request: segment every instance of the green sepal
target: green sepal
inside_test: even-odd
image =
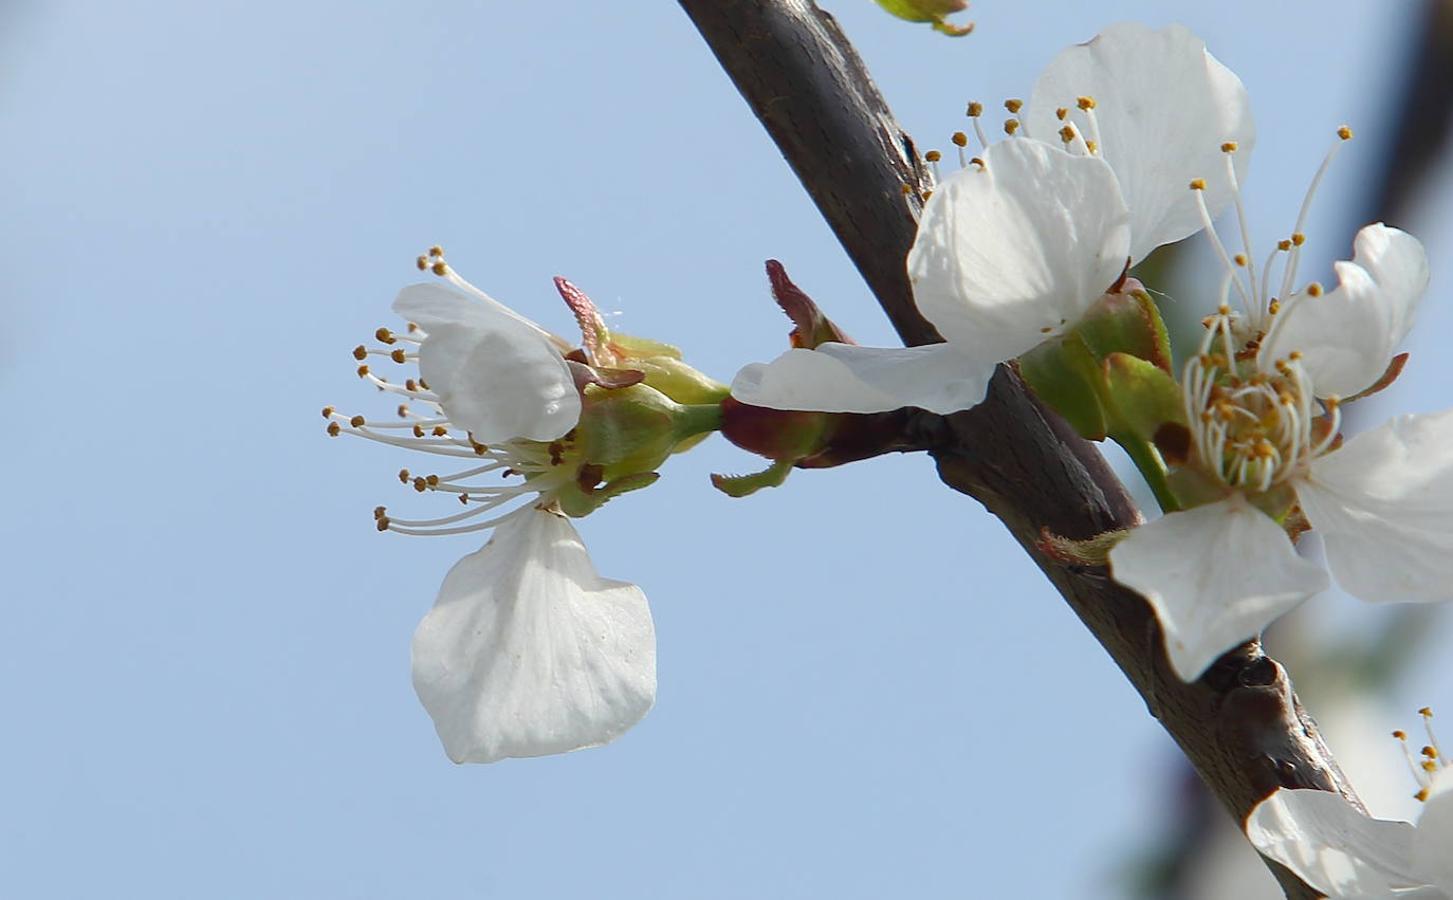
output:
[[[1042,401],[1061,416],[1082,436],[1090,440],[1103,440],[1107,433],[1107,421],[1101,399],[1102,368],[1100,362],[1082,337],[1073,331],[1065,336],[1049,340],[1020,358],[1017,365],[1022,378]]]
[[[793,460],[775,460],[763,471],[748,475],[738,475],[732,476],[717,474],[711,474],[711,482],[717,489],[731,497],[736,498],[746,497],[764,488],[777,487],[784,483],[794,465]]]
[[[1108,355],[1102,365],[1103,405],[1107,415],[1107,429],[1111,436],[1132,438],[1144,442],[1153,443],[1157,430],[1166,423],[1187,425],[1180,386],[1167,372],[1150,361],[1127,353],[1116,352]]]
[[[1125,353],[1150,362],[1168,374],[1172,374],[1169,336],[1154,300],[1142,289],[1133,288],[1123,292],[1105,295],[1091,308],[1072,332],[1080,336],[1097,359],[1105,360],[1113,353]]]

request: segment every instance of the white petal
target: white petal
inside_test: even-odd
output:
[[[1339,795],[1324,791],[1279,789],[1254,809],[1245,824],[1249,840],[1266,856],[1286,866],[1304,882],[1331,897],[1364,900],[1408,896],[1398,891],[1416,887],[1422,882],[1413,871],[1412,845],[1415,831],[1408,823],[1372,819],[1355,809]]]
[[[1112,172],[1098,159],[1073,156],[1056,147],[1027,139],[1012,139],[987,148],[983,168],[972,166],[940,182],[927,204],[907,264],[918,308],[946,338],[986,366],[1016,357],[1069,326],[1114,283],[1124,268],[1128,250],[1128,216]]]
[[[640,720],[653,705],[656,689],[654,628],[644,593],[634,585],[599,577],[573,527],[566,518],[528,506],[504,520],[487,546],[459,561],[447,575],[435,605],[418,626],[412,645],[414,687],[434,722],[449,757],[457,762],[483,762],[564,752],[607,743]]]
[[[1326,588],[1329,580],[1322,568],[1299,557],[1279,525],[1238,496],[1182,512],[1174,512],[1136,528],[1109,553],[1114,580],[1139,592],[1150,602],[1164,631],[1167,654],[1178,675],[1187,682],[1197,679],[1221,654],[1256,636],[1270,623],[1313,594]]]
[[[1453,409],[1438,414],[1401,416],[1349,440],[1344,446],[1314,461],[1307,479],[1296,486],[1300,502],[1313,527],[1323,535],[1329,566],[1342,588],[1367,601],[1434,602],[1453,599],[1453,451]]]
[[[1412,854],[1414,867],[1418,875],[1453,896],[1453,769],[1444,768],[1435,775],[1432,790],[1417,824],[1417,831],[1414,837]]]
[[[549,336],[548,332],[532,321],[486,294],[470,286],[464,287],[437,281],[409,284],[398,293],[392,306],[393,311],[402,318],[422,326],[426,331],[443,324],[486,326],[503,317],[525,325],[543,335]]]
[[[941,415],[972,407],[982,401],[996,363],[977,363],[949,343],[911,348],[875,348],[827,342],[814,350],[791,349],[768,364],[749,364],[738,373],[732,384],[732,396],[743,403],[782,410],[864,413],[881,412],[915,405]]]
[[[1204,226],[1188,183],[1197,177],[1206,179],[1205,200],[1214,216],[1232,200],[1221,145],[1229,140],[1240,144],[1235,159],[1238,180],[1244,177],[1255,136],[1247,93],[1237,76],[1208,53],[1203,42],[1185,27],[1176,25],[1157,31],[1136,23],[1113,25],[1088,43],[1065,49],[1051,62],[1036,84],[1025,115],[1029,135],[1048,141],[1063,125],[1055,116],[1056,108],[1068,108],[1082,132],[1087,118],[1075,106],[1078,96],[1094,98],[1101,157],[1113,168],[1132,216],[1131,256],[1139,262],[1155,247],[1193,235]]]
[[[1303,293],[1282,308],[1262,345],[1258,358],[1265,370],[1294,351],[1302,351],[1306,368],[1319,396],[1352,396],[1374,383],[1384,372],[1412,326],[1415,310],[1429,282],[1429,269],[1423,246],[1414,236],[1378,223],[1362,228],[1355,239],[1353,260],[1335,263],[1340,286],[1318,298]]]

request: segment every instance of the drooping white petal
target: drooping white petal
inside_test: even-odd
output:
[[[1453,599],[1453,409],[1438,414],[1401,416],[1356,437],[1312,463],[1309,475],[1296,486],[1299,500],[1314,529],[1323,535],[1328,563],[1341,587],[1367,601],[1434,602]]]
[[[634,585],[598,576],[574,528],[565,517],[526,506],[500,523],[488,545],[459,561],[447,575],[434,606],[417,627],[412,646],[414,687],[434,722],[449,757],[457,762],[484,762],[559,753],[607,743],[640,720],[654,703],[656,680],[654,628],[644,593]]]
[[[1354,900],[1411,896],[1402,892],[1425,884],[1415,869],[1413,857],[1414,828],[1409,823],[1373,819],[1358,811],[1339,795],[1324,791],[1279,789],[1254,809],[1246,821],[1246,832],[1253,845],[1266,856],[1286,866],[1303,881],[1330,897]],[[1423,892],[1414,896],[1429,898],[1433,896]]]
[[[946,339],[985,367],[1016,357],[1069,326],[1116,281],[1124,268],[1129,246],[1128,215],[1113,174],[1099,159],[1072,156],[1056,147],[1027,139],[1014,139],[991,146],[983,154],[984,166],[958,171],[939,184],[927,204],[907,263],[917,306]]]
[[[1353,260],[1335,263],[1340,286],[1318,298],[1304,293],[1282,307],[1264,341],[1258,357],[1265,370],[1294,351],[1302,351],[1304,365],[1319,396],[1352,396],[1373,384],[1383,373],[1413,324],[1414,313],[1429,281],[1429,269],[1423,245],[1408,233],[1378,223],[1361,228],[1355,240]]]
[[[420,349],[419,370],[453,424],[473,434],[475,440],[486,444],[518,438],[547,442],[561,437],[578,423],[581,407],[579,394],[569,367],[551,337],[539,327],[486,296],[435,283],[406,286],[395,299],[394,310],[403,317],[424,327],[428,335]]]
[[[1137,263],[1157,246],[1185,238],[1203,229],[1202,219],[1188,185],[1195,178],[1206,179],[1204,198],[1214,217],[1233,198],[1220,145],[1230,140],[1240,144],[1235,160],[1238,179],[1244,178],[1255,135],[1247,92],[1238,77],[1206,51],[1204,42],[1183,26],[1174,25],[1157,31],[1133,22],[1109,27],[1087,43],[1068,48],[1054,58],[1036,83],[1025,114],[1030,136],[1049,141],[1063,125],[1056,117],[1056,108],[1067,108],[1083,133],[1087,119],[1076,108],[1077,97],[1094,98],[1100,155],[1114,170],[1132,217],[1130,254]]]
[[[996,364],[976,361],[949,343],[910,348],[875,348],[829,342],[813,350],[793,348],[768,364],[749,364],[733,379],[732,396],[743,403],[775,409],[859,413],[881,412],[914,405],[944,415],[981,403]]]
[[[1418,875],[1444,891],[1453,900],[1453,769],[1444,768],[1434,775],[1432,788],[1416,827],[1416,833],[1413,839],[1412,857],[1414,868]]]
[[[1136,528],[1110,552],[1111,571],[1115,580],[1141,593],[1153,607],[1164,632],[1167,654],[1178,675],[1185,681],[1195,680],[1223,653],[1258,635],[1268,624],[1329,584],[1322,568],[1299,557],[1281,526],[1237,496],[1182,512],[1174,512]]]

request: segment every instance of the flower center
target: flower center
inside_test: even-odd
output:
[[[1224,303],[1217,313],[1204,321],[1207,329],[1198,353],[1186,362],[1182,382],[1183,400],[1198,458],[1211,473],[1228,486],[1263,492],[1304,470],[1312,459],[1326,452],[1335,441],[1341,412],[1335,398],[1326,402],[1326,415],[1316,415],[1316,402],[1298,352],[1276,363],[1274,375],[1255,370],[1254,350],[1237,352],[1237,318]]]
[[[1407,733],[1401,730],[1394,731],[1393,735],[1401,744],[1414,779],[1420,787],[1414,797],[1420,801],[1426,801],[1431,791],[1433,776],[1441,769],[1453,767],[1453,763],[1444,755],[1432,729],[1431,722],[1433,714],[1430,708],[1425,707],[1419,710],[1419,714],[1423,721],[1428,743],[1415,754],[1409,745]]]

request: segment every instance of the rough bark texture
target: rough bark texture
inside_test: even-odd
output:
[[[1183,684],[1168,666],[1155,617],[1143,599],[1113,583],[1104,569],[1064,565],[1039,548],[1042,529],[1077,539],[1136,524],[1140,514],[1099,452],[1036,402],[1011,371],[1002,366],[983,405],[947,418],[925,416],[918,422],[945,484],[980,501],[1005,524],[1131,681],[1151,712],[1172,735],[1212,791],[1239,821],[1277,786],[1335,790],[1357,800],[1294,694],[1285,670],[1252,642],[1224,655],[1198,683]],[[833,19],[808,0],[679,0],[838,236],[906,345],[933,343],[941,338],[915,308],[903,261],[915,234],[919,193],[929,185],[913,141],[899,128],[861,61]],[[1289,898],[1320,896],[1284,870],[1272,865]]]

